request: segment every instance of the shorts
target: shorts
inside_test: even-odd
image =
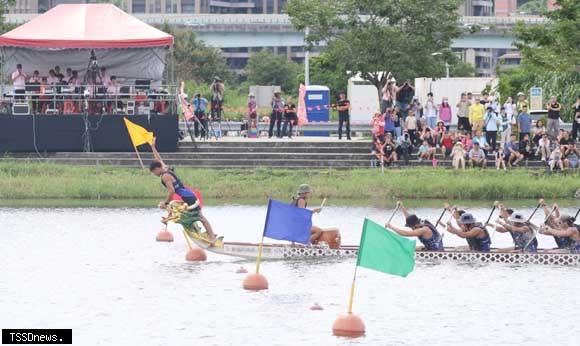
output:
[[[572,168],[578,168],[579,166],[579,161],[577,160],[568,160],[569,164],[569,167]]]
[[[183,197],[180,196],[185,203],[189,206],[193,205],[197,202],[197,198],[195,196],[191,196]],[[194,210],[198,210],[202,208],[198,207]]]

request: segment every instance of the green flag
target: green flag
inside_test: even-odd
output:
[[[392,232],[368,219],[365,219],[362,233],[357,262],[357,266],[359,266],[394,275],[405,277],[414,269],[415,262],[414,257],[416,244],[416,240],[410,240]]]

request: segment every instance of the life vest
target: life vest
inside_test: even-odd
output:
[[[561,249],[569,248],[571,244],[572,241],[570,237],[559,237],[555,236],[553,237],[556,243],[558,248]]]
[[[429,228],[432,232],[432,236],[429,240],[418,236],[418,238],[424,246],[426,251],[444,251],[444,248],[441,235],[437,230],[436,227],[429,222],[428,221],[424,221],[423,225]]]
[[[307,201],[303,198],[305,197],[297,196],[293,196],[292,198],[292,202],[291,202],[294,206],[298,207],[298,201],[300,200],[304,200],[305,203],[304,208],[308,207],[307,206]]]
[[[580,240],[574,240],[570,239],[570,243],[569,248],[570,248],[570,252],[574,254],[580,254]],[[574,226],[579,233],[580,233],[580,225],[576,225],[576,223]]]
[[[486,228],[480,223],[477,223],[473,226],[483,229],[485,233],[485,237],[483,238],[476,238],[478,237],[471,238],[472,242],[473,243],[467,242],[471,245],[470,246],[473,251],[485,252],[489,252],[491,247],[491,240],[488,232]]]
[[[537,252],[538,242],[531,229],[527,223],[525,225],[531,230],[525,233],[510,232],[514,241],[515,247],[517,249],[523,250],[525,252]],[[531,240],[532,238],[533,236],[533,240]]]
[[[177,176],[172,171],[168,171],[163,174],[168,174],[172,176],[174,180],[172,184],[175,192],[172,196],[172,200],[183,201],[187,199],[191,201],[193,199],[199,202],[199,206],[203,208],[203,202],[201,198],[201,193],[188,186],[185,186]],[[164,181],[161,180],[162,185],[166,186]]]

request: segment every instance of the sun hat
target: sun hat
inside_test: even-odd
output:
[[[303,184],[299,186],[298,190],[298,194],[308,193],[312,193],[312,191],[311,187],[307,184]]]
[[[527,221],[522,213],[515,213],[511,215],[508,220],[511,222],[516,223],[524,223]]]
[[[252,93],[250,93],[249,92],[248,97],[254,97],[256,96]]]
[[[459,222],[459,224],[464,224],[462,225],[470,224],[474,224],[476,221],[472,214],[468,213],[465,213],[461,215]]]
[[[414,214],[411,215],[410,215],[406,218],[406,222],[405,226],[408,227],[413,227],[418,224],[420,223],[420,221],[418,217]]]
[[[517,96],[525,96],[523,92],[519,92],[518,91]]]

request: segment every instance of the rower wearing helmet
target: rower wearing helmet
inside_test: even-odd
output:
[[[484,225],[476,221],[472,214],[468,213],[463,213],[458,222],[459,228],[454,227],[451,222],[447,222],[447,230],[452,233],[462,238],[466,239],[472,251],[486,252],[490,252],[491,242],[489,234]]]
[[[388,228],[402,236],[409,237],[417,237],[424,246],[424,250],[429,251],[444,251],[443,241],[441,235],[433,224],[426,220],[421,220],[414,214],[410,214],[408,210],[404,207],[402,202],[398,201],[397,204],[402,211],[406,219],[405,227],[411,228],[411,231],[400,228],[388,223],[384,226]]]
[[[542,226],[540,230],[541,233],[547,235],[552,235],[556,237],[565,238],[569,238],[569,245],[570,253],[576,254],[580,254],[580,225],[574,224],[575,218],[571,217],[572,216],[562,214],[559,218],[559,228],[553,228],[547,225]]]
[[[308,204],[308,200],[311,198],[312,192],[311,187],[307,184],[303,184],[298,187],[297,195],[292,198],[292,204],[299,208],[307,208]],[[316,244],[320,239],[323,233],[323,229],[317,226],[313,225],[311,231],[311,235],[310,240],[312,244]],[[322,209],[321,207],[312,209],[312,212],[316,213],[320,213]]]

